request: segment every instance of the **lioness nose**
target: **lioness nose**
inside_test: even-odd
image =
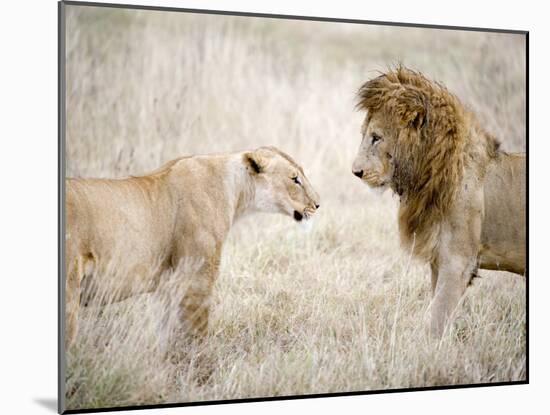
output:
[[[353,174],[358,177],[361,178],[362,178],[363,174],[363,170],[359,170],[361,171],[354,171]]]
[[[317,209],[321,206],[319,204],[315,203],[315,208]]]

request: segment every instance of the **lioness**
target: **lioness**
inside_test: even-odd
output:
[[[442,86],[429,80],[419,73],[401,67],[366,82],[359,90],[359,108],[367,112],[362,128],[362,141],[351,171],[371,187],[382,189],[390,188],[400,197],[399,224],[401,240],[418,256],[430,263],[433,299],[431,306],[431,330],[436,335],[440,335],[469,283],[479,268],[508,271],[524,275],[526,268],[526,160],[524,154],[509,154],[500,150],[498,141],[483,129],[472,112],[468,111],[455,96]]]
[[[268,212],[281,213],[300,221],[309,219],[319,207],[319,197],[306,177],[302,168],[291,157],[274,147],[263,147],[256,150],[228,154],[195,156],[176,159],[148,175],[121,179],[66,179],[66,345],[72,344],[77,333],[77,317],[85,288],[110,283],[105,277],[106,266],[123,268],[128,276],[117,287],[116,301],[140,292],[156,290],[161,272],[174,269],[183,258],[201,258],[201,264],[180,303],[179,317],[198,335],[203,335],[207,328],[209,309],[209,299],[214,281],[218,275],[223,244],[230,229],[237,219],[251,212]],[[91,281],[98,276],[102,274],[102,279]]]

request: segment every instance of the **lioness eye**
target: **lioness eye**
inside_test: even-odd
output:
[[[292,177],[292,179],[296,184],[301,185],[301,182],[298,176],[294,176],[296,177]]]
[[[381,140],[381,137],[376,134],[373,133],[372,135],[372,139],[371,144],[373,144],[373,145],[377,142]]]

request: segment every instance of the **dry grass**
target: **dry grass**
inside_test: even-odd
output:
[[[360,114],[354,112],[354,95],[361,82],[399,61],[445,83],[479,114],[487,127],[503,141],[504,149],[522,151],[525,147],[525,49],[522,37],[512,35],[182,14],[69,7],[67,15],[67,174],[73,176],[115,177],[146,172],[179,155],[238,150],[273,144],[297,158],[323,199],[314,229],[304,234],[287,218],[264,215],[245,219],[233,229],[224,251],[221,275],[217,282],[209,336],[202,346],[180,339],[174,344],[165,341],[161,325],[163,299],[147,294],[99,309],[91,307],[81,315],[82,337],[74,354],[68,357],[68,408],[224,399],[520,380],[526,377],[526,331],[525,280],[509,274],[486,272],[468,291],[456,323],[439,344],[430,340],[422,327],[430,297],[428,269],[399,248],[396,225],[396,200],[388,193],[374,196],[349,172],[359,141]]]

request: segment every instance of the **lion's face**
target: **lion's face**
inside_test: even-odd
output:
[[[261,148],[244,156],[255,182],[255,194],[254,205],[256,209],[263,212],[280,213],[293,217],[298,222],[309,219],[319,207],[320,199],[305,175],[302,168],[298,165],[287,155],[274,148]]]
[[[384,125],[382,116],[376,113],[365,119],[361,130],[362,140],[356,157],[352,166],[352,173],[373,188],[384,190],[390,186],[393,175],[393,165],[392,160],[393,156],[394,142],[393,133]]]

